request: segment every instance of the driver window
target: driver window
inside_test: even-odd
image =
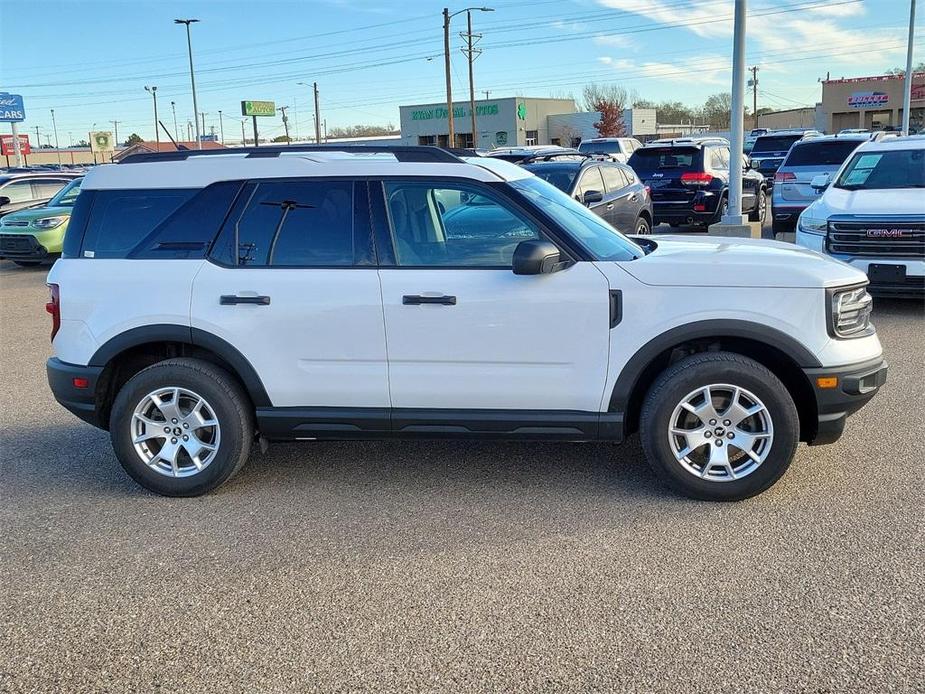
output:
[[[412,182],[384,182],[390,229],[398,266],[420,266],[511,268],[514,249],[521,241],[541,238],[538,229],[500,200],[469,187],[448,185],[435,186]]]
[[[603,193],[605,191],[604,182],[601,175],[600,168],[595,166],[584,171],[575,190],[575,197],[581,202],[585,193],[589,191],[595,191]]]

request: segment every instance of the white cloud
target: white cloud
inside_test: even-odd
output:
[[[714,0],[693,0],[690,4],[682,6],[670,4],[664,0],[598,0],[599,4],[608,8],[645,17],[658,23],[675,25],[686,24],[684,28],[700,36],[707,37],[732,36],[731,3]],[[717,19],[718,15],[729,19]]]
[[[653,61],[637,62],[627,59],[617,59],[607,56],[600,56],[597,61],[615,71],[614,78],[650,78],[662,84],[667,83],[689,84],[695,72],[697,84],[704,84],[728,86],[730,82],[730,58],[719,55],[704,55],[689,63],[682,62],[677,64]]]
[[[606,36],[596,36],[592,39],[596,44],[615,48],[632,49],[637,48],[637,43],[630,37],[626,35],[610,35]]]

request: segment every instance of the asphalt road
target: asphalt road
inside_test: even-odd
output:
[[[925,415],[925,314],[917,302],[876,302],[875,318],[891,365],[889,382],[835,446],[801,449],[788,474],[769,492],[739,504],[709,504],[675,497],[656,484],[634,440],[622,447],[600,444],[394,442],[273,445],[266,455],[257,455],[234,481],[209,497],[185,500],[160,498],[137,488],[118,466],[105,433],[85,425],[55,404],[45,384],[43,363],[49,351],[43,270],[17,268],[0,262],[0,495],[0,691],[275,692],[279,691],[580,692],[921,692],[925,681]]]

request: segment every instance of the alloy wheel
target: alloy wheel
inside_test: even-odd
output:
[[[739,480],[753,473],[766,459],[773,445],[773,423],[768,409],[756,395],[741,387],[728,384],[712,384],[696,389],[685,396],[675,408],[670,418],[668,436],[670,448],[676,459],[686,471],[698,478],[710,481],[725,482]]]
[[[144,463],[153,471],[169,477],[187,477],[199,473],[214,460],[220,445],[220,425],[214,409],[203,397],[188,389],[172,386],[168,386],[149,393],[140,401],[134,410],[130,423],[132,440],[136,452]]]

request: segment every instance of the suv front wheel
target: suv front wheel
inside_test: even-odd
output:
[[[641,413],[640,435],[647,460],[661,480],[679,493],[698,499],[722,501],[736,501],[750,497],[767,489],[784,474],[794,455],[799,433],[799,422],[796,408],[786,388],[775,375],[762,365],[742,355],[724,352],[710,352],[690,356],[672,365],[658,377],[646,396]]]
[[[763,188],[759,190],[759,191],[755,207],[749,214],[749,220],[753,222],[759,222],[763,224],[765,221],[767,213],[767,191]]]
[[[110,420],[110,436],[117,456],[124,469],[140,484],[151,491],[168,496],[197,496],[213,490],[231,478],[243,465],[249,455],[254,428],[249,400],[234,377],[223,369],[203,360],[179,358],[154,364],[133,376],[120,390],[113,405]]]

